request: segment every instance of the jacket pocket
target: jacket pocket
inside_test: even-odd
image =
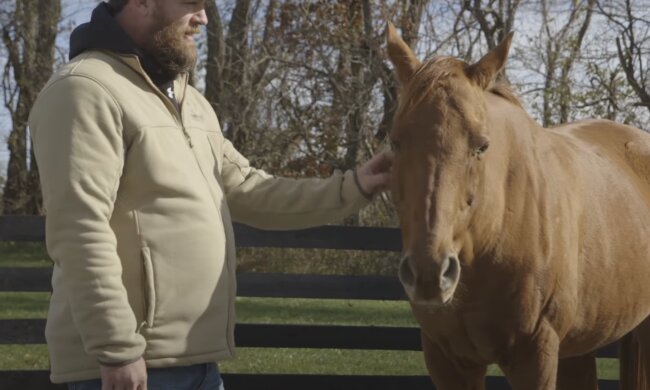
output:
[[[149,328],[153,327],[154,323],[154,317],[156,302],[156,297],[154,279],[153,263],[152,262],[151,255],[149,247],[143,247],[141,250],[142,253],[144,282],[145,320]]]

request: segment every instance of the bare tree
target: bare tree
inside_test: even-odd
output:
[[[237,0],[226,30],[220,10],[214,1],[206,2],[206,10],[209,22],[208,27],[208,44],[206,68],[206,86],[205,95],[219,115],[224,132],[243,153],[250,150],[249,138],[253,129],[257,126],[256,105],[266,85],[272,79],[266,73],[276,46],[271,44],[273,32],[273,24],[278,6],[278,0],[270,0],[264,8],[261,1]]]
[[[513,28],[516,14],[522,0],[490,0],[486,1],[478,0],[463,0],[463,6],[464,10],[469,11],[479,26],[480,31],[483,35],[488,48],[490,50],[497,46]]]
[[[386,20],[393,20],[401,28],[408,42],[415,46],[427,0],[380,1],[320,0],[307,2],[294,0],[274,0],[270,2],[235,0],[231,13],[213,1],[207,2],[208,24],[208,58],[206,64],[206,96],[217,112],[225,134],[254,164],[275,173],[291,176],[326,176],[336,169],[349,169],[368,157],[383,142],[389,128],[396,101],[393,75],[384,60],[383,48]]]
[[[592,21],[595,0],[582,0],[569,3],[552,0],[542,0],[534,5],[527,17],[530,25],[538,25],[540,33],[529,38],[530,45],[515,51],[520,54],[519,60],[523,63],[529,79],[532,77],[535,81],[527,82],[529,91],[534,92],[528,97],[535,114],[546,127],[566,122],[571,119],[581,101],[585,86],[579,85],[579,81],[584,79],[586,65],[583,52],[586,38]]]
[[[401,30],[403,41],[414,50],[420,39],[419,33],[422,23],[424,12],[429,2],[424,0],[407,0],[400,3],[401,12],[401,16],[397,27]],[[376,132],[375,136],[375,140],[380,142],[385,139],[390,129],[397,104],[397,90],[396,81],[393,75],[393,71],[383,62],[379,75],[382,81],[383,103],[383,115]],[[383,35],[382,37],[381,45],[383,45]]]
[[[9,214],[41,214],[41,197],[37,166],[32,154],[28,150],[27,122],[30,109],[38,93],[52,73],[57,28],[61,13],[61,0],[16,0],[11,8],[6,3],[0,11],[3,19],[2,40],[8,59],[4,67],[2,80],[5,106],[9,112],[13,126],[8,141],[10,154],[3,196],[3,212]]]
[[[633,89],[639,100],[636,104],[650,110],[650,74],[648,70],[648,58],[650,54],[650,19],[639,16],[641,7],[629,0],[621,0],[619,1],[602,1],[598,3],[598,11],[607,18],[609,25],[617,31],[616,46],[616,52],[622,69],[629,84]]]

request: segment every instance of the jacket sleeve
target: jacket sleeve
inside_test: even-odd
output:
[[[48,252],[59,271],[60,281],[56,286],[69,302],[75,327],[81,336],[86,353],[105,364],[117,364],[135,360],[144,353],[145,340],[137,331],[135,315],[129,305],[126,290],[121,279],[122,269],[116,246],[116,238],[109,224],[124,162],[124,156],[120,107],[110,94],[94,80],[81,76],[67,76],[51,84],[41,93],[30,115],[30,125],[36,158],[39,168],[46,215],[46,241]]]
[[[230,141],[223,139],[223,166],[221,172],[228,204],[231,211],[233,220],[263,229],[297,229],[323,225],[345,217],[369,203],[368,199],[362,195],[354,179],[354,172],[350,170],[343,173],[337,171],[330,178],[307,178],[299,179],[276,177],[250,166],[249,162],[236,150]]]

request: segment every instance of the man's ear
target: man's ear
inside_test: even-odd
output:
[[[386,30],[387,52],[390,60],[394,66],[399,82],[403,85],[410,79],[420,65],[420,61],[415,56],[410,48],[398,34],[392,23],[388,22]]]
[[[129,0],[124,8],[130,7],[132,11],[137,13],[140,16],[148,16],[152,14],[155,6],[156,6],[155,1],[157,0]]]
[[[504,66],[506,62],[514,33],[510,32],[500,43],[500,44],[484,56],[476,63],[469,67],[466,72],[468,77],[483,89],[487,89],[495,79],[497,74]]]

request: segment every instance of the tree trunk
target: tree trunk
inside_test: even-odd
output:
[[[9,65],[5,68],[7,72],[13,71],[16,93],[6,95],[4,104],[11,113],[12,127],[8,142],[10,154],[7,172],[7,179],[3,196],[3,213],[8,214],[40,214],[42,210],[42,198],[38,176],[38,169],[32,152],[28,154],[28,144],[27,123],[30,110],[40,90],[52,74],[56,33],[61,13],[61,0],[16,0],[12,23],[3,27],[2,38],[9,57]]]

